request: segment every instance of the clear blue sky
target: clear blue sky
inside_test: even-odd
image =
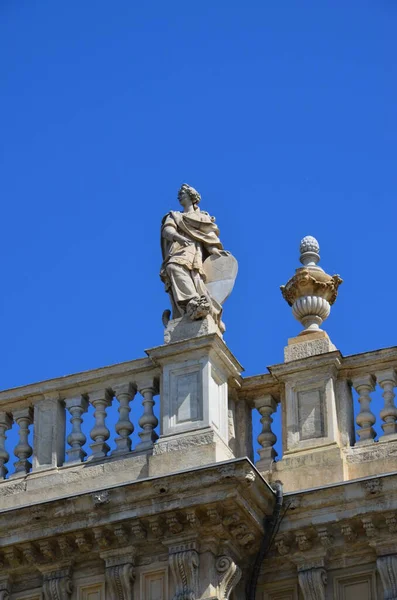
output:
[[[282,361],[285,342],[301,330],[278,291],[298,266],[298,240],[309,233],[320,240],[323,268],[345,279],[326,329],[344,355],[396,344],[395,300],[397,153],[397,5],[393,0],[303,1],[150,1],[0,0],[0,189],[2,206],[1,265],[1,356],[0,385],[2,389],[143,356],[145,349],[162,343],[161,313],[169,304],[158,276],[160,263],[159,228],[163,214],[178,207],[176,193],[181,183],[186,181],[202,192],[202,208],[216,216],[225,246],[239,259],[240,271],[235,291],[225,306],[226,341],[250,375],[265,371],[267,365]]]

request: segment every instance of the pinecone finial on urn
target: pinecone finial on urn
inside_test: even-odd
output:
[[[313,236],[306,236],[300,242],[300,261],[304,267],[297,268],[294,276],[285,285],[280,287],[284,298],[292,308],[295,318],[300,321],[304,329],[299,335],[321,331],[320,326],[330,313],[330,308],[337,298],[338,288],[342,281],[339,275],[329,276],[318,264],[320,257],[319,253],[320,247],[318,242]]]

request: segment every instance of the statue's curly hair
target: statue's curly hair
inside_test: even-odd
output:
[[[187,193],[190,197],[194,205],[198,205],[201,200],[201,196],[197,190],[185,183],[183,183],[178,192],[178,198],[179,202],[183,193]]]

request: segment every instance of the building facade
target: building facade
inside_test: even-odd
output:
[[[220,312],[202,314],[200,302],[196,302],[193,313],[165,318],[165,344],[146,351],[145,358],[0,392],[0,600],[397,600],[397,414],[393,391],[397,383],[397,347],[344,357],[319,327],[336,298],[340,277],[327,275],[318,265],[318,244],[306,237],[301,246],[301,266],[281,291],[305,330],[288,342],[283,363],[270,366],[266,373],[244,378],[241,365],[223,341]],[[281,405],[282,457],[277,457],[271,419]],[[11,426],[18,428],[14,467],[4,441]],[[371,395],[378,385],[385,401],[379,416],[371,411]],[[230,259],[216,282],[223,290],[236,270]],[[260,412],[262,431],[253,441],[252,411]],[[107,410],[116,404],[119,418],[114,426],[107,422]],[[138,422],[131,418],[131,407],[143,403]],[[131,445],[133,429],[139,429],[139,444]],[[155,401],[160,405],[160,424],[153,409]],[[360,409],[355,415],[353,394],[357,394]],[[259,450],[259,460],[254,462],[254,447]]]

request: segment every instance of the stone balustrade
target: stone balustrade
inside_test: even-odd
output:
[[[150,359],[141,359],[130,362],[27,386],[0,393],[0,477],[4,480],[10,470],[10,478],[16,478],[33,472],[91,461],[99,461],[114,457],[150,451],[158,436],[155,430],[159,422],[153,410],[159,387],[159,371]],[[12,450],[17,459],[13,462],[7,449],[7,433],[16,425],[16,443]],[[131,419],[131,404],[136,401],[138,393],[142,400],[141,415],[134,424]],[[115,402],[118,412],[118,421],[112,426],[108,424],[107,411]],[[131,435],[137,427],[141,429],[138,433],[141,440],[133,449],[131,442]],[[89,406],[94,408],[92,427],[87,431]],[[88,432],[91,439],[88,452],[85,448]],[[109,440],[114,440],[114,449],[110,450]],[[33,444],[29,441],[33,430]],[[71,430],[66,436],[67,429]]]
[[[394,470],[392,463],[391,445],[397,447],[397,409],[395,403],[395,388],[397,384],[397,348],[393,347],[380,350],[344,357],[338,350],[269,367],[269,373],[243,379],[239,396],[249,402],[253,410],[259,412],[261,427],[255,446],[260,457],[257,466],[263,473],[273,472],[275,478],[282,476],[286,469],[294,470],[297,478],[302,474],[302,480],[293,484],[294,474],[288,476],[293,489],[303,488],[321,484],[323,480],[329,483],[364,476],[364,469],[372,468],[374,474]],[[306,469],[309,461],[318,460],[319,473],[311,469],[312,485],[308,479]],[[274,429],[281,434],[282,458],[276,462],[277,454],[275,446],[277,439]],[[276,414],[278,419],[276,428],[272,425]],[[281,403],[281,411],[276,411]]]
[[[200,464],[251,455],[252,424],[249,410],[258,411],[260,426],[254,446],[260,456],[255,466],[268,477],[285,479],[292,489],[360,477],[364,470],[379,473],[393,470],[391,444],[397,446],[397,410],[394,399],[397,382],[397,347],[345,357],[336,351],[271,366],[265,374],[245,378],[238,374],[238,364],[216,335],[196,341],[192,351],[189,341],[150,350],[146,358],[22,387],[0,393],[0,477],[11,481],[27,475],[81,465],[91,465],[148,454],[155,456],[151,466],[145,469],[137,462],[135,477],[172,473],[185,467],[189,450],[189,461],[195,460],[195,447],[205,444],[209,454],[200,453]],[[162,436],[158,441],[158,420],[154,412],[155,398],[161,389]],[[186,347],[192,352],[193,360],[185,363]],[[317,470],[310,467],[310,476],[307,472],[309,461],[317,461]],[[276,415],[279,422],[275,428],[273,422]],[[280,434],[282,449],[276,442]],[[7,435],[13,442],[13,448],[7,441]]]

